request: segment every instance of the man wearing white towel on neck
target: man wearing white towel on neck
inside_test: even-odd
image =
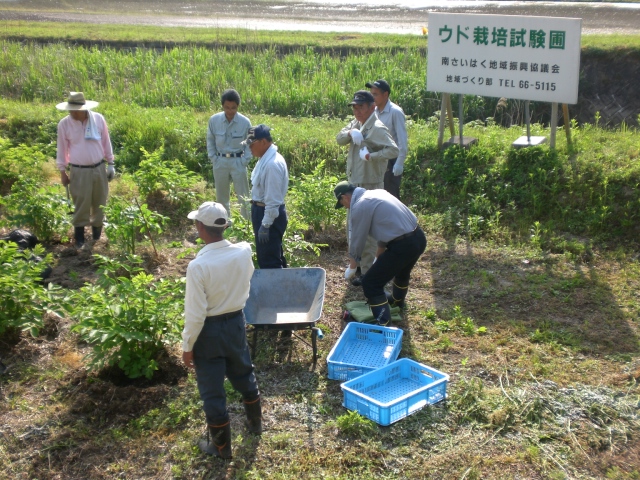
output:
[[[75,208],[73,220],[75,243],[76,248],[90,247],[92,243],[100,238],[102,230],[104,217],[103,207],[107,204],[108,190],[108,182],[115,177],[114,157],[107,124],[103,116],[90,110],[97,106],[98,102],[85,100],[83,92],[71,92],[67,101],[56,105],[56,109],[68,111],[69,115],[63,118],[58,124],[57,149],[57,166],[61,173],[61,183],[69,189]],[[85,245],[85,226],[91,226],[92,232],[91,241]]]

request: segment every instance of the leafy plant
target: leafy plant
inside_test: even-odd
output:
[[[42,166],[47,162],[47,157],[38,146],[30,146],[23,144],[14,147],[10,140],[0,137],[0,193],[5,194],[9,192],[13,184],[19,179],[20,175],[32,179],[37,183],[43,183],[45,176]]]
[[[130,254],[135,254],[136,243],[140,237],[153,241],[153,236],[161,234],[168,218],[156,212],[150,210],[146,204],[141,205],[136,201],[135,205],[128,202],[124,198],[114,196],[110,198],[107,204],[104,208],[106,219],[104,226],[105,233],[110,242],[117,246],[122,252]]]
[[[178,160],[167,160],[163,158],[165,150],[163,146],[150,153],[143,147],[139,147],[144,157],[140,164],[138,169],[133,175],[141,193],[148,203],[152,195],[164,195],[167,200],[177,208],[179,212],[190,210],[197,197],[195,186],[200,180],[199,176],[190,171]]]
[[[0,333],[12,328],[28,331],[35,337],[43,326],[43,315],[48,309],[53,308],[56,290],[53,286],[46,288],[41,285],[41,275],[43,270],[52,260],[50,255],[44,256],[44,249],[38,244],[32,252],[20,251],[17,245],[13,242],[0,241],[0,296],[4,299],[0,305]],[[35,262],[33,256],[44,257],[41,262]]]
[[[341,433],[348,436],[364,439],[374,434],[376,430],[374,422],[367,418],[362,416],[357,411],[348,411],[347,413],[340,416],[336,419],[336,423]]]
[[[182,320],[184,289],[184,279],[158,280],[140,270],[138,258],[131,256],[124,262],[95,255],[99,265],[98,280],[95,285],[87,284],[78,293],[71,315],[79,320],[72,330],[79,333],[84,340],[92,344],[93,350],[89,357],[89,368],[94,370],[117,365],[130,378],[144,377],[151,378],[158,367],[156,358],[165,346],[179,341]]]
[[[39,186],[35,179],[20,176],[11,189],[11,194],[0,199],[0,204],[4,205],[6,219],[5,224],[15,228],[27,228],[41,240],[50,241],[57,235],[65,235],[71,226],[67,201],[65,197],[58,193],[58,188],[53,186]]]
[[[345,223],[345,216],[344,209],[335,209],[335,198],[332,193],[335,186],[338,182],[338,177],[327,173],[324,160],[317,164],[311,173],[305,173],[291,181],[289,195],[291,209],[299,215],[300,221],[306,223],[317,232],[329,227],[338,228]]]

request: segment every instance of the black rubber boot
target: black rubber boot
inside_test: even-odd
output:
[[[74,231],[75,245],[77,248],[81,248],[84,245],[85,241],[84,226],[80,227],[75,227]]]
[[[378,325],[385,326],[389,325],[391,322],[391,316],[390,307],[385,294],[380,296],[368,299],[368,302],[372,313]]]
[[[243,403],[244,407],[247,418],[246,425],[249,431],[254,434],[259,435],[262,433],[262,418],[261,403],[260,396],[258,396],[252,400],[243,399]]]
[[[405,299],[408,291],[409,281],[404,282],[400,282],[394,279],[393,284],[392,294],[386,294],[389,303],[391,307],[399,307],[403,309],[405,305]],[[406,282],[406,286],[402,284]]]
[[[206,454],[216,456],[225,459],[232,459],[231,438],[231,430],[230,423],[228,420],[224,423],[219,425],[208,425],[207,439],[201,439],[198,445],[201,451]]]
[[[102,227],[97,227],[93,226],[92,229],[92,237],[94,241],[98,241],[100,239],[102,231]]]

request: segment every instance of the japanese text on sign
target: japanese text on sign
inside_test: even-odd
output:
[[[546,17],[532,17],[430,13],[427,76],[427,90],[432,91],[566,103],[576,103],[578,91],[581,19]]]

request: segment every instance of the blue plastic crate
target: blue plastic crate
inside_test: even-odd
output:
[[[353,410],[383,426],[389,425],[419,410],[428,404],[434,404],[446,398],[446,391],[449,375],[409,359],[403,358],[383,367],[341,384],[344,396],[343,406],[350,410]]]
[[[353,322],[348,324],[327,357],[329,379],[345,381],[355,378],[363,374],[384,366],[396,360],[402,347],[402,341],[403,331],[397,328],[365,324]]]

